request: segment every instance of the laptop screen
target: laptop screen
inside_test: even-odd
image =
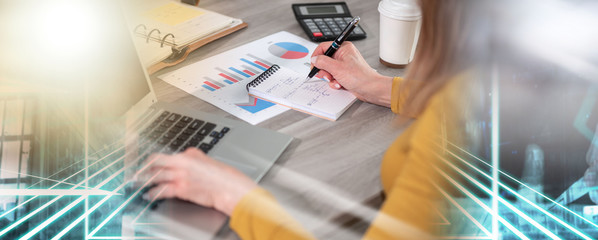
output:
[[[0,5],[11,5],[0,7],[0,28],[3,33],[3,44],[0,44],[0,77],[4,83],[12,81],[33,86],[39,91],[53,96],[49,99],[67,108],[76,106],[88,96],[92,114],[106,119],[120,116],[150,92],[143,69],[131,40],[131,36],[120,8],[112,4],[105,4],[106,1],[70,1],[63,3],[36,1],[19,1],[7,3],[3,1]]]
[[[40,223],[41,217],[22,224],[17,220],[29,215],[33,211],[39,211],[47,217],[68,206],[65,200],[77,200],[80,196],[54,197],[52,190],[85,189],[83,183],[107,189],[116,189],[123,181],[122,174],[118,174],[124,165],[121,158],[124,148],[121,141],[124,133],[123,114],[152,91],[139,60],[123,15],[119,6],[111,4],[117,1],[0,1],[0,31],[3,35],[0,50],[0,125],[4,126],[0,134],[0,189],[45,189],[51,196],[0,196],[0,226],[8,234],[1,237],[15,238],[33,230]],[[83,205],[79,204],[54,224],[66,227],[84,211]],[[78,224],[63,238],[72,239],[84,238],[83,224]],[[56,226],[43,230],[31,239],[57,235]],[[120,235],[120,228],[106,228],[108,232],[99,232],[107,236]],[[90,228],[98,226],[104,218],[93,217],[89,224]],[[90,197],[90,206],[104,197]],[[108,203],[116,204],[123,199],[111,198]],[[112,210],[100,209],[101,214],[109,215]],[[42,205],[46,201],[58,201],[52,205]],[[107,226],[119,225],[112,222]]]

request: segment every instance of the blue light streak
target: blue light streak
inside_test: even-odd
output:
[[[478,198],[449,176],[436,167],[435,167],[437,172],[438,172],[461,191],[474,201],[485,210],[492,215],[492,214],[496,213],[490,208],[486,205]],[[526,240],[530,239],[526,236],[511,224],[499,215],[496,216],[496,217],[498,221],[502,223],[504,225],[516,235],[522,239]]]
[[[543,193],[539,192],[532,188],[530,188],[520,181],[506,173],[499,170],[500,173],[513,181],[514,181],[519,184],[526,187],[534,192],[539,195],[543,197],[549,201],[561,207],[565,210],[574,215],[580,218],[589,224],[593,226],[598,228],[598,225],[580,215],[575,212],[556,202],[545,195]],[[482,163],[492,168],[492,166],[476,156],[461,148],[455,144],[449,141],[448,143],[463,152]]]
[[[504,184],[500,182],[498,184],[502,187],[510,192],[520,199],[531,205],[543,213],[547,215],[565,227],[569,229],[575,233],[579,236],[585,239],[591,240],[591,238],[565,222],[552,214],[541,207],[522,196],[515,191]],[[482,171],[455,154],[447,150],[447,152],[469,166],[471,168],[475,170],[487,178],[492,180],[492,177]]]
[[[19,239],[20,240],[30,239],[34,235],[47,226],[63,215],[71,209],[87,198],[87,196],[82,196],[62,209],[51,217],[47,219],[42,223],[40,224],[35,228]]]
[[[0,219],[1,218],[17,209],[22,207],[29,202],[32,201],[38,197],[39,196],[35,196],[31,198],[14,207],[0,215]],[[110,153],[104,157],[91,164],[89,167],[90,167],[103,160],[108,157],[124,148],[125,147],[122,147]],[[84,171],[84,169],[82,169],[77,172],[69,176],[63,180],[61,181],[65,181],[71,178]],[[61,183],[57,183],[49,188],[49,189],[53,189],[59,185]],[[82,185],[84,183],[82,182],[72,187],[74,188],[71,189],[73,189]],[[29,188],[33,187],[35,184],[29,187]],[[116,160],[113,164],[117,162]]]
[[[52,239],[60,239],[63,235],[67,233],[75,226],[80,222],[85,219],[100,206],[108,200],[112,196],[107,196],[88,210],[64,229],[56,236]],[[139,159],[138,157],[135,162],[133,161],[118,171],[113,175],[118,175],[135,164]],[[108,222],[106,221],[96,227],[95,231],[86,235],[86,238],[90,238],[102,227]],[[123,207],[128,203],[128,201],[120,205],[121,207],[111,214],[110,219]],[[123,188],[127,183],[125,182],[111,192],[116,192]],[[107,179],[97,185],[102,186],[106,184],[112,180],[111,178]],[[130,198],[135,197],[140,190],[148,184],[146,182],[142,187],[137,190]],[[142,171],[150,165],[148,164],[142,168],[138,171]],[[148,152],[147,149],[144,154]]]
[[[501,197],[497,195],[493,196],[493,192],[478,181],[451,163],[443,157],[437,154],[436,155],[452,168],[477,186],[484,191],[490,195],[494,197],[501,203],[514,212],[523,218],[541,231],[548,236],[553,239],[561,239],[553,233],[524,213],[505,200]],[[493,211],[494,213],[494,208]],[[497,214],[498,217],[498,213]]]
[[[481,230],[491,239],[492,233],[489,231],[479,222],[461,206],[447,193],[435,184],[434,185],[440,193],[443,195],[455,206]]]
[[[499,87],[498,83],[499,79],[497,66],[493,64],[492,75],[492,97],[491,101],[492,109],[491,123],[492,121],[491,138],[491,149],[492,147],[491,155],[492,155],[491,159],[493,168],[492,169],[492,209],[497,214],[492,216],[498,216],[499,209],[498,202],[499,195],[498,186],[499,176],[498,172],[499,164],[499,123]],[[496,218],[492,218],[492,229],[494,238],[498,238],[499,229],[498,226],[498,222]]]
[[[39,212],[58,200],[64,196],[58,196],[53,199],[25,216],[14,223],[0,232],[0,236],[4,235],[5,234],[9,231],[13,229]],[[114,161],[99,171],[95,173],[89,177],[90,179],[96,176],[107,169],[114,164],[121,160],[125,158],[124,156]],[[84,181],[86,181],[89,179],[84,179],[84,180],[75,186],[74,186],[70,189],[73,189],[81,185],[83,185]],[[118,172],[117,173],[112,175],[111,179],[115,178],[117,176]],[[125,169],[121,169],[122,172]],[[34,197],[29,200],[36,198]]]
[[[87,237],[91,237],[94,235],[106,224],[119,212],[133,199],[146,187],[147,187],[150,182],[160,173],[160,171],[153,176],[140,187],[124,202],[115,210],[98,225]]]

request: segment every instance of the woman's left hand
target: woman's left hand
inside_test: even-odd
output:
[[[211,158],[196,148],[190,148],[183,152],[173,155],[157,154],[153,155],[146,161],[147,167],[138,175],[137,180],[147,184],[148,186],[155,185],[147,194],[144,198],[153,199],[177,198],[195,203],[207,207],[212,207],[230,216],[234,208],[244,195],[253,189],[258,185],[245,175],[232,167]]]

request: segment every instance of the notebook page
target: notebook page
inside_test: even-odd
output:
[[[356,100],[355,96],[349,92],[344,90],[336,90],[329,87],[328,83],[320,79],[313,78],[306,81],[288,97],[289,101],[300,104],[307,107],[326,113],[333,115],[337,117]]]
[[[320,115],[324,115],[331,118],[335,119],[356,100],[355,96],[344,90],[337,90],[330,88],[327,82],[317,78],[307,79],[305,75],[296,72],[287,68],[282,67],[272,75],[255,89],[264,93],[265,97],[272,96],[274,101],[279,101],[283,104]]]

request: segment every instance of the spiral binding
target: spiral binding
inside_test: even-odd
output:
[[[275,64],[268,69],[246,85],[247,91],[249,88],[250,87],[256,87],[272,75],[278,70],[280,69],[280,66],[279,66]]]

